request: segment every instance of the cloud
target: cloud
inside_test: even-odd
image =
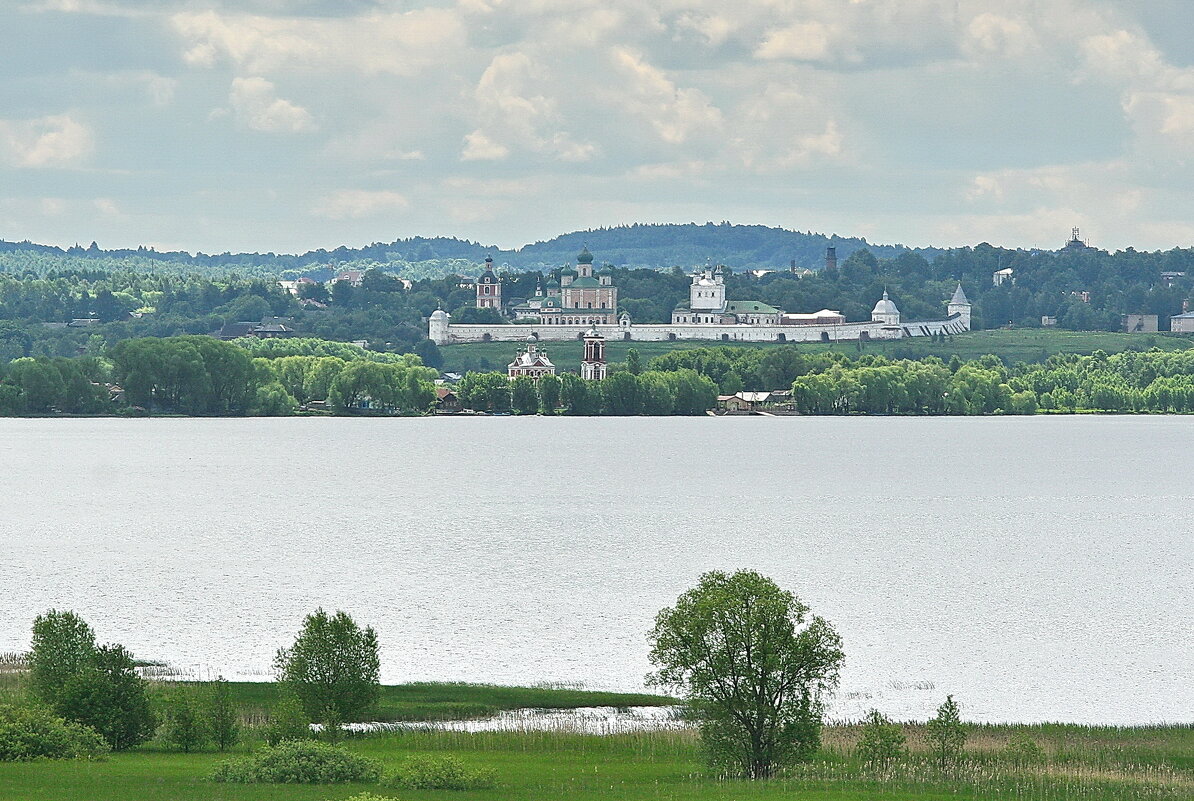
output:
[[[276,97],[274,84],[260,77],[238,78],[233,79],[229,96],[229,100],[238,119],[254,131],[285,133],[297,133],[312,130],[315,126],[310,113],[304,108],[284,99]]]
[[[831,53],[831,30],[826,24],[814,20],[794,24],[768,32],[763,41],[755,51],[756,57],[763,59],[784,59],[808,61],[820,61],[826,59]]]
[[[94,140],[90,128],[67,115],[53,115],[30,120],[16,121],[0,120],[0,158],[16,167],[39,168],[67,167],[77,165],[94,151]]]
[[[609,57],[621,82],[609,91],[627,112],[647,120],[663,142],[674,145],[682,144],[697,133],[712,133],[721,127],[723,120],[722,113],[704,92],[696,88],[681,88],[662,70],[647,62],[643,56],[626,48],[614,48]]]
[[[406,197],[396,192],[387,190],[375,190],[343,189],[333,192],[322,199],[312,210],[313,215],[333,220],[358,219],[376,216],[383,213],[406,209],[410,204]]]
[[[465,145],[460,158],[465,161],[484,161],[501,160],[507,158],[510,152],[508,148],[491,140],[483,131],[477,130],[467,134],[464,138]]]
[[[286,70],[307,71],[331,67],[367,74],[415,75],[433,64],[447,64],[466,47],[465,30],[458,14],[454,9],[424,8],[404,12],[376,13],[345,17],[280,17],[207,11],[177,13],[170,19],[173,29],[188,45],[182,57],[191,66],[208,68],[224,61],[254,75]]]

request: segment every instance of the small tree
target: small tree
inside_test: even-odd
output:
[[[538,387],[541,413],[547,415],[554,415],[560,403],[561,391],[561,379],[554,375],[547,375],[540,378]]]
[[[309,739],[311,735],[310,723],[304,711],[302,703],[291,693],[286,692],[275,706],[268,725],[265,730],[265,738],[268,744],[272,746],[288,740],[298,740]]]
[[[130,748],[152,737],[155,727],[145,682],[136,672],[133,658],[122,646],[113,644],[99,647],[85,668],[66,683],[55,709],[64,717],[92,727],[103,737],[114,751]]]
[[[702,722],[702,740],[712,767],[752,779],[768,778],[780,767],[810,756],[819,747],[823,700],[836,684],[843,658],[840,637],[824,619],[809,615],[809,608],[764,576],[749,570],[735,573],[710,572],[702,575],[696,587],[681,595],[674,607],[662,610],[650,635],[651,661],[660,669],[648,677],[649,683],[685,693]]]
[[[208,739],[208,728],[203,711],[198,703],[193,691],[188,689],[179,692],[171,699],[167,707],[164,740],[171,746],[188,753],[202,746]]]
[[[339,611],[331,615],[320,609],[305,618],[302,629],[291,649],[279,649],[275,662],[277,677],[301,703],[308,720],[321,719],[328,706],[334,708],[343,721],[361,720],[374,705],[380,692],[378,642],[375,631],[370,627],[360,628],[347,613]]]
[[[32,688],[35,695],[44,703],[52,707],[57,704],[67,683],[81,672],[92,662],[96,648],[94,632],[84,620],[72,611],[60,611],[52,609],[34,619],[31,650],[29,659]]]
[[[626,366],[627,371],[633,375],[638,376],[642,371],[641,359],[639,352],[636,348],[630,348],[627,353]]]
[[[1020,767],[1041,762],[1045,760],[1045,751],[1025,731],[1019,731],[1012,735],[1005,748],[1005,754],[1012,763]]]
[[[869,764],[881,766],[902,758],[906,753],[906,738],[901,728],[894,724],[877,710],[871,710],[865,719],[861,738],[857,747],[858,754],[863,761]]]
[[[967,736],[966,730],[960,719],[960,708],[950,695],[938,709],[936,716],[927,723],[927,736],[940,767],[944,771],[952,764],[956,764],[961,757]]]
[[[540,405],[536,383],[532,378],[521,376],[513,380],[511,386],[512,406],[519,415],[533,415],[537,413]]]
[[[224,751],[238,743],[240,738],[240,730],[237,712],[227,680],[221,676],[213,682],[208,700],[207,716],[212,739],[219,750]]]
[[[321,738],[326,742],[333,744],[340,742],[343,738],[343,726],[344,722],[335,706],[329,705],[324,710],[320,718],[320,723],[322,727],[321,734]]]

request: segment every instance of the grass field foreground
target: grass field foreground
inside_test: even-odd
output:
[[[516,801],[668,799],[677,801],[793,799],[816,801],[919,801],[925,799],[1013,799],[1020,801],[1185,801],[1194,795],[1194,727],[1104,728],[1053,725],[972,727],[966,763],[943,774],[928,758],[921,725],[905,726],[913,756],[890,769],[876,770],[863,766],[852,755],[858,727],[836,726],[827,728],[824,747],[816,759],[774,780],[754,783],[710,777],[702,768],[698,737],[691,731],[642,733],[601,737],[560,731],[524,733],[413,732],[370,736],[349,741],[345,747],[378,760],[390,771],[414,754],[452,753],[471,765],[494,769],[499,777],[496,789],[463,792],[387,790],[372,786],[221,785],[205,778],[226,755],[174,753],[147,747],[98,762],[0,763],[0,801],[265,801],[340,801],[364,790],[404,799],[460,799],[464,801]],[[1018,765],[1005,756],[1005,747],[1016,733],[1028,733],[1047,754],[1040,763]]]

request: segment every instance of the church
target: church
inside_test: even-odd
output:
[[[545,282],[541,276],[537,281],[535,295],[526,301],[510,307],[509,312],[516,319],[538,318],[543,325],[611,325],[617,321],[617,288],[613,283],[613,273],[607,268],[594,272],[594,257],[586,247],[576,256],[576,267],[568,266],[562,270],[558,282],[553,277]],[[477,307],[501,309],[500,280],[492,276],[492,258],[487,258],[487,267],[477,284]],[[490,305],[494,296],[490,287],[497,282],[497,306]]]

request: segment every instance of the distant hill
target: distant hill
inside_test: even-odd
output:
[[[435,277],[463,270],[492,254],[497,263],[518,269],[550,269],[574,260],[578,250],[587,245],[599,262],[623,267],[668,268],[675,266],[687,268],[709,262],[726,264],[738,269],[784,269],[794,261],[799,268],[819,269],[823,265],[826,246],[835,245],[839,261],[862,248],[869,248],[878,258],[892,258],[903,252],[916,251],[929,260],[942,251],[934,248],[914,249],[899,245],[874,245],[861,238],[831,236],[764,226],[694,223],[686,224],[638,224],[573,232],[511,250],[460,239],[414,237],[355,248],[344,246],[298,254],[160,252],[147,248],[104,250],[95,244],[66,248],[0,240],[0,270],[43,272],[50,269],[86,269],[91,265],[108,269],[120,266],[136,269],[151,269],[156,265],[176,270],[203,268],[259,274],[317,270],[333,263],[344,265],[366,263],[387,266],[390,271],[412,278]]]

